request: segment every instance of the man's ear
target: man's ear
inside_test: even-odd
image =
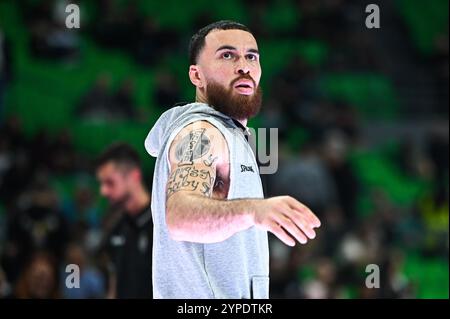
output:
[[[139,181],[141,181],[143,176],[142,177],[142,173],[140,169],[136,169],[135,172],[135,178]]]
[[[141,173],[140,169],[136,168],[132,168],[128,173],[128,177],[135,182],[139,182],[140,181],[142,177],[142,173]]]
[[[198,88],[202,88],[204,85],[204,81],[203,81],[200,69],[198,65],[190,65],[189,70],[189,77],[192,84]]]

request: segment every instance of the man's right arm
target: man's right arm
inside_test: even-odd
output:
[[[166,202],[166,223],[168,227],[169,233],[174,240],[207,243],[220,242],[243,230],[255,225],[273,233],[286,244],[292,246],[296,243],[289,233],[302,243],[306,243],[307,238],[315,238],[314,227],[319,227],[320,223],[316,216],[306,207],[291,197],[287,196],[275,197],[267,199],[243,199],[235,200],[217,199],[211,198],[217,174],[217,169],[222,165],[229,165],[227,144],[225,139],[218,129],[206,121],[200,121],[189,125],[182,129],[172,142],[169,152],[169,158],[171,170],[167,185]]]

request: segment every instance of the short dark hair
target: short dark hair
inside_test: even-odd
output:
[[[95,169],[98,170],[102,166],[110,162],[130,168],[140,168],[141,164],[139,155],[135,149],[127,143],[121,142],[116,142],[107,147],[97,158],[95,161]]]
[[[189,45],[189,63],[192,65],[197,63],[197,59],[200,52],[205,44],[205,37],[213,30],[243,30],[247,32],[252,33],[249,28],[242,24],[234,21],[228,20],[222,20],[210,24],[204,27],[192,36]]]

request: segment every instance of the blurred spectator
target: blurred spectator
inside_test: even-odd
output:
[[[254,0],[246,0],[245,2],[247,6],[247,10],[253,13],[249,17],[250,20],[248,24],[249,27],[256,39],[269,36],[270,30],[264,20],[265,17],[270,9],[269,6],[271,1],[267,0],[258,1]],[[209,23],[204,23],[201,27],[206,25]],[[211,21],[212,19],[208,20]]]
[[[179,46],[179,36],[177,32],[169,27],[162,27],[158,21],[150,17],[146,17],[142,26],[138,32],[139,35],[134,55],[137,62],[145,66],[154,66],[163,61],[164,57],[175,52]]]
[[[68,130],[62,130],[56,137],[56,139],[50,144],[48,156],[50,160],[50,168],[54,173],[59,174],[67,174],[72,172],[76,169],[77,159],[77,154],[74,147],[70,133]]]
[[[117,1],[109,0],[104,0],[99,2],[94,15],[96,22],[92,33],[97,42],[106,47],[124,50],[135,57],[137,62],[145,66],[154,66],[157,62],[161,61],[168,51],[173,51],[178,46],[179,38],[178,34],[170,28],[160,26],[159,22],[155,19],[149,16],[145,17],[140,14],[137,1],[131,1],[119,4]]]
[[[50,148],[52,143],[52,139],[48,131],[44,128],[42,128],[34,135],[30,143],[30,149],[29,147],[30,157],[34,160],[32,164],[35,169],[46,168],[50,168],[50,164],[51,160],[50,156]]]
[[[437,130],[429,132],[426,138],[426,152],[432,163],[434,168],[433,173],[433,178],[436,184],[437,184],[441,187],[445,187],[446,181],[448,184],[449,170],[449,140],[448,131],[444,132]]]
[[[448,254],[449,246],[449,242],[448,238],[449,234],[449,200],[448,183],[446,190],[444,185],[437,184],[429,191],[418,200],[417,209],[424,224],[424,230],[422,247],[423,253],[429,256],[439,256]]]
[[[335,120],[335,128],[341,131],[345,135],[348,140],[350,144],[355,144],[359,142],[360,133],[359,130],[359,123],[356,111],[350,104],[342,101],[338,101],[334,103],[334,112],[336,113]]]
[[[181,97],[179,86],[177,80],[173,75],[168,72],[159,72],[156,76],[156,83],[154,95],[154,99],[157,107],[161,109],[161,110],[165,110],[171,107],[176,103],[180,101]]]
[[[424,158],[424,154],[420,151],[417,144],[411,139],[407,139],[401,143],[399,149],[396,160],[401,171],[407,176],[416,177],[420,175],[420,170],[419,163],[423,162]],[[432,168],[428,168],[429,171]]]
[[[20,299],[51,299],[60,298],[58,287],[58,282],[57,267],[55,259],[49,254],[45,252],[39,252],[32,255],[32,256],[19,277],[13,297]]]
[[[335,264],[331,259],[327,258],[322,258],[317,261],[315,277],[305,282],[303,286],[302,293],[303,296],[308,299],[333,299],[340,298],[340,292],[336,284],[337,278],[337,270]]]
[[[70,235],[71,233],[71,240],[79,244],[89,252],[93,252],[97,250],[101,239],[101,217],[98,202],[96,202],[92,187],[82,180],[77,182],[74,192],[70,196],[66,196],[63,201],[62,209],[65,217],[71,226]]]
[[[71,224],[75,224],[79,222],[85,223],[89,228],[98,228],[101,226],[101,222],[93,191],[90,186],[82,182],[79,182],[74,190],[73,197],[67,199],[67,201],[64,205],[64,213],[68,220]]]
[[[280,140],[285,140],[286,135],[289,129],[289,126],[287,117],[282,110],[280,102],[274,98],[266,100],[264,106],[261,110],[260,114],[261,122],[261,127],[268,128],[277,128]]]
[[[108,257],[112,271],[109,275],[114,278],[117,287],[110,287],[111,293],[108,297],[125,298],[152,298],[152,255],[153,229],[150,194],[143,183],[141,166],[138,153],[129,145],[122,143],[116,143],[107,148],[99,157],[96,164],[96,172],[100,187],[101,195],[107,198],[111,206],[111,211],[105,223],[105,235],[102,247],[102,253]]]
[[[65,24],[66,16],[65,9],[69,2],[65,0],[56,0],[54,1],[42,1],[32,4],[26,9],[26,13],[29,17],[29,26],[31,33],[31,51],[35,57],[55,60],[56,59],[66,62],[73,62],[79,58],[79,49],[80,41],[75,29],[68,29]]]
[[[314,149],[305,147],[298,157],[294,157],[286,161],[279,163],[279,168],[276,174],[271,179],[272,192],[275,194],[287,194],[299,199],[319,215],[325,204],[335,203],[336,191],[332,178],[329,174],[323,162]],[[296,184],[296,188],[291,186]]]
[[[86,253],[80,244],[73,243],[68,245],[65,256],[65,262],[62,266],[60,278],[62,297],[68,299],[72,299],[103,298],[105,295],[105,286],[104,279],[99,271],[89,263]],[[64,271],[67,265],[75,265],[79,267],[80,273],[79,287],[75,288],[69,288],[64,284],[68,274]]]
[[[138,118],[138,114],[134,99],[134,81],[130,78],[124,80],[120,85],[118,90],[115,94],[111,94],[111,80],[109,75],[105,74],[98,75],[98,77],[93,87],[82,97],[79,105],[76,111],[77,114],[85,119],[95,121],[107,121],[123,119],[131,119],[135,120]]]
[[[446,34],[440,34],[435,37],[435,50],[431,58],[435,71],[435,75],[439,92],[440,101],[439,106],[439,113],[446,114],[448,118],[449,111],[448,107],[449,101],[449,43],[448,30]]]
[[[21,200],[17,203],[18,209],[10,213],[6,239],[5,250],[3,256],[3,265],[9,279],[14,282],[27,259],[35,250],[46,250],[59,259],[62,256],[68,236],[67,225],[57,207],[57,198],[54,190],[50,188],[44,177],[35,181],[28,192],[23,194]]]
[[[321,25],[320,12],[321,14],[320,8],[321,2],[317,1],[298,0],[296,3],[298,12],[301,17],[302,15],[302,20],[299,26],[298,35],[304,38],[310,37],[311,38],[318,38],[323,39],[325,30]]]
[[[387,270],[386,284],[381,283],[380,285],[389,291],[382,293],[382,296],[385,296],[389,298],[406,299],[412,299],[416,293],[415,288],[412,283],[403,273],[405,258],[404,253],[396,249],[392,249],[388,255],[387,265],[383,265],[383,269]]]
[[[12,79],[12,58],[10,44],[8,40],[3,33],[3,32],[0,26],[0,127],[2,126],[4,113],[4,99],[6,87]]]
[[[27,153],[23,150],[14,152],[8,152],[8,145],[6,148],[7,156],[11,156],[12,165],[9,165],[8,169],[3,172],[3,177],[1,181],[0,188],[0,199],[8,206],[17,202],[18,196],[22,194],[29,185],[30,181],[34,174],[31,163],[31,158],[29,158]]]
[[[81,99],[80,104],[77,109],[77,114],[82,117],[86,119],[95,120],[108,120],[114,118],[114,111],[112,102],[112,98],[110,94],[110,90],[111,80],[109,75],[105,74],[102,74],[98,76],[96,81],[94,85]]]
[[[298,55],[293,55],[285,67],[278,72],[273,81],[273,90],[274,98],[278,100],[281,105],[285,115],[288,120],[290,125],[300,125],[309,121],[308,118],[311,112],[311,104],[319,97],[317,85],[317,77],[315,71]]]
[[[323,215],[323,219],[326,220],[327,231],[322,234],[323,252],[324,256],[336,257],[340,242],[349,228],[345,222],[342,210],[339,206],[331,205],[325,209]]]
[[[7,119],[4,125],[0,131],[0,134],[4,135],[8,142],[13,152],[22,151],[27,151],[29,146],[28,142],[23,131],[22,121],[16,116],[11,116],[7,118]]]
[[[119,4],[119,1],[109,0],[103,0],[98,2],[95,8],[94,18],[96,22],[93,28],[92,33],[97,43],[109,48],[114,48],[131,51],[135,46],[140,31],[141,19],[137,5],[137,1],[129,1]]]
[[[323,146],[323,157],[329,173],[334,181],[337,193],[338,202],[343,211],[345,217],[345,221],[348,225],[352,225],[356,219],[356,199],[358,198],[359,190],[359,183],[348,159],[348,142],[344,135],[338,132],[331,131],[325,138]]]
[[[12,296],[12,288],[10,284],[7,280],[6,274],[4,272],[0,266],[0,299],[9,298],[13,297]]]
[[[3,190],[4,178],[7,172],[10,170],[13,165],[13,157],[14,153],[11,149],[9,142],[5,135],[0,134],[0,190]]]
[[[123,81],[120,86],[118,91],[113,95],[112,100],[112,107],[117,118],[137,119],[137,113],[136,106],[134,102],[134,81],[130,78]]]
[[[161,34],[158,25],[156,21],[150,17],[147,17],[143,23],[141,32],[139,32],[140,35],[137,41],[135,52],[135,58],[137,62],[145,66],[152,66],[156,65],[158,61],[160,61],[163,55],[164,45],[164,34]]]

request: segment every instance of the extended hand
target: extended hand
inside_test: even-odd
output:
[[[258,227],[271,232],[286,244],[290,246],[295,246],[295,240],[289,235],[291,235],[298,241],[303,244],[307,243],[308,239],[313,239],[316,235],[314,228],[320,227],[320,221],[314,213],[307,207],[292,197],[288,196],[279,196],[261,200],[256,202],[254,217],[254,224]]]

